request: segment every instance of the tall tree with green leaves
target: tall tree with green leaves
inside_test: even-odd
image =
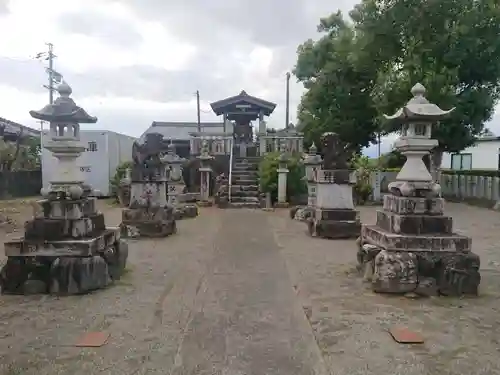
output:
[[[419,81],[427,88],[427,98],[445,109],[457,107],[452,116],[434,127],[433,135],[439,142],[433,162],[439,166],[442,152],[455,152],[471,145],[484,128],[484,124],[490,119],[500,96],[500,3],[495,0],[363,0],[350,13],[352,23],[348,24],[338,12],[320,22],[319,31],[326,33],[318,42],[308,41],[299,47],[295,74],[308,90],[302,100],[299,110],[299,120],[304,123],[306,137],[312,138],[323,130],[336,131],[346,141],[363,147],[372,140],[382,113],[391,114],[411,97],[410,88]],[[395,127],[386,127],[385,132],[396,131]]]
[[[350,14],[365,53],[369,54],[379,69],[377,79],[372,96],[379,113],[391,114],[409,99],[411,86],[420,81],[426,88],[428,99],[445,109],[457,107],[452,116],[436,125],[433,130],[433,137],[439,140],[439,145],[433,154],[435,165],[440,165],[442,152],[457,152],[473,144],[477,136],[483,131],[485,123],[492,117],[500,92],[500,2],[493,0],[363,0]],[[390,132],[396,129],[388,128]]]
[[[370,96],[376,76],[377,70],[372,68],[363,54],[359,53],[357,38],[353,27],[344,20],[341,13],[339,12],[321,20],[317,30],[324,35],[317,41],[308,40],[298,48],[298,60],[293,73],[304,85],[309,90],[303,95],[298,112],[299,127],[304,133],[307,143],[315,142],[319,146],[319,138],[323,132],[336,132],[344,142],[346,142],[353,153],[358,152],[364,147],[375,141],[377,128],[377,113]]]

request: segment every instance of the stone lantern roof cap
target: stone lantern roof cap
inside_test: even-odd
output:
[[[57,90],[60,96],[55,100],[53,104],[49,104],[37,111],[33,110],[28,113],[34,118],[40,120],[52,122],[56,121],[60,122],[83,123],[97,123],[97,117],[91,116],[82,108],[78,106],[70,96],[72,93],[72,88],[65,82],[63,82],[57,86]]]
[[[384,115],[387,120],[398,120],[402,122],[415,121],[421,120],[426,121],[433,121],[441,119],[445,117],[455,110],[455,107],[447,111],[442,109],[436,105],[429,102],[425,96],[426,89],[421,83],[416,83],[411,90],[413,96],[404,107],[400,108],[396,113],[390,116]]]

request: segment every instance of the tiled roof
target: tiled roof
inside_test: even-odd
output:
[[[198,126],[197,122],[155,122],[141,135],[140,142],[144,141],[145,134],[152,133],[159,133],[163,135],[164,139],[181,140],[190,140],[190,133],[197,132]],[[201,132],[213,133],[216,132],[222,132],[224,128],[224,124],[221,122],[200,122]]]
[[[24,136],[29,135],[35,137],[39,137],[40,135],[40,131],[14,122],[1,117],[0,118],[0,125],[5,125],[5,132],[8,133],[14,134],[18,133],[21,129],[22,127]]]

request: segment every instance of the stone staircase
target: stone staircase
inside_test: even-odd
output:
[[[260,157],[235,157],[233,161],[232,174],[231,201],[228,205],[229,208],[260,208],[258,195],[259,195],[258,189],[259,184],[258,179],[258,168],[260,160]]]

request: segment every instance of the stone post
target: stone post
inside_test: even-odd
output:
[[[212,206],[212,202],[209,200],[210,190],[210,174],[212,173],[212,169],[210,166],[210,161],[214,159],[213,157],[209,155],[207,140],[203,140],[202,144],[200,156],[198,158],[200,161],[200,169],[199,167],[200,175],[200,200],[198,203],[199,206],[204,207]]]
[[[289,171],[287,168],[287,163],[286,146],[284,142],[283,142],[280,149],[281,153],[279,159],[279,167],[277,171],[278,173],[278,194],[276,207],[280,208],[284,208],[288,207],[287,196],[287,175]]]
[[[360,245],[357,256],[360,269],[364,270],[365,276],[372,284],[372,288],[375,292],[394,293],[410,293],[420,295],[448,295],[458,296],[464,294],[477,295],[481,277],[479,273],[480,260],[478,255],[471,252],[471,239],[453,232],[452,218],[444,215],[444,199],[440,198],[441,186],[433,180],[422,159],[439,142],[431,138],[432,124],[444,118],[455,109],[446,111],[425,99],[425,88],[418,82],[411,90],[413,97],[400,109],[394,115],[385,117],[402,125],[402,136],[395,143],[395,148],[404,154],[407,159],[396,180],[389,185],[390,194],[383,195],[383,209],[377,211],[376,225],[364,225],[361,232]]]

